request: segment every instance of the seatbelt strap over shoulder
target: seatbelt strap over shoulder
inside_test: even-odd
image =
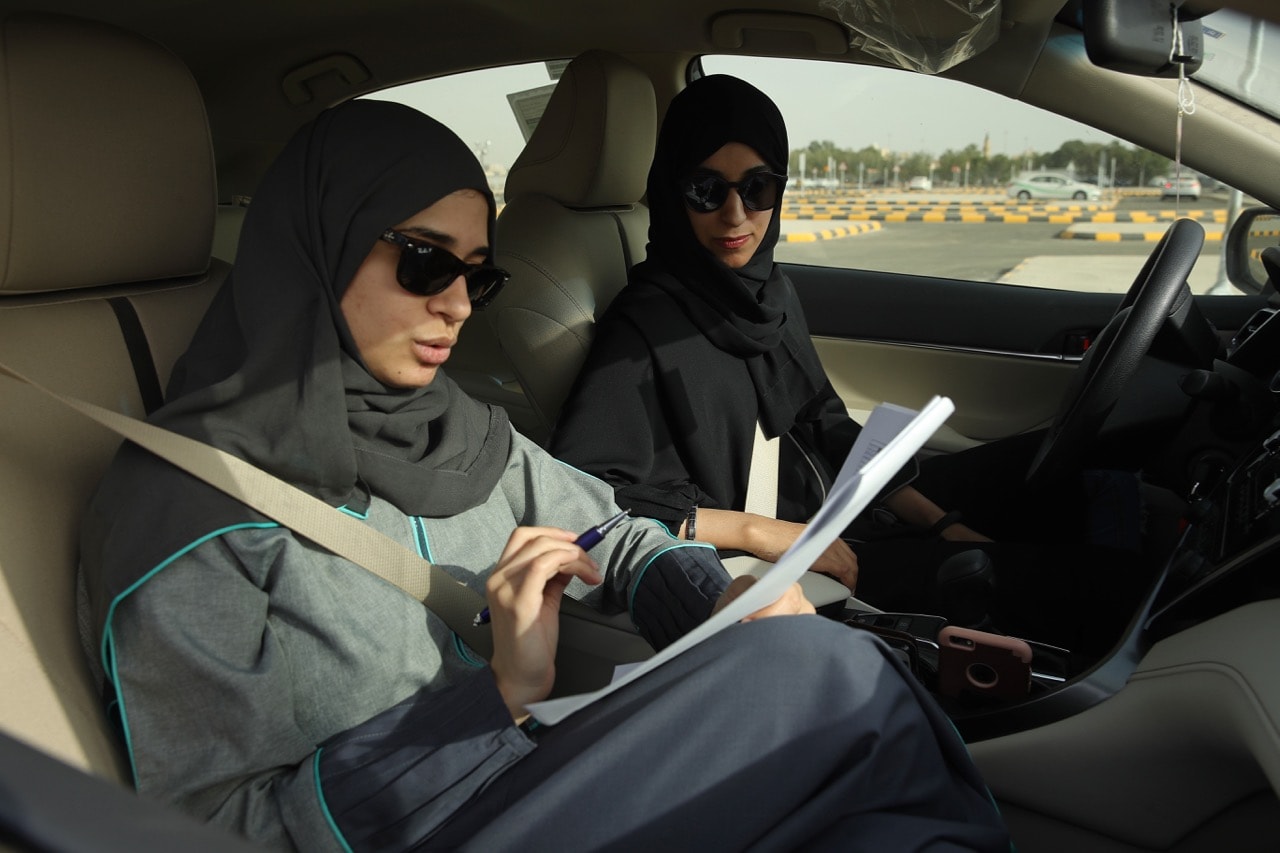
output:
[[[313,542],[371,572],[424,603],[475,651],[488,659],[492,653],[492,636],[489,627],[474,625],[474,618],[486,604],[481,596],[391,538],[288,483],[235,456],[204,443],[105,408],[51,391],[1,363],[0,372],[37,390],[111,430]]]
[[[746,512],[773,518],[777,516],[777,495],[779,475],[779,447],[780,437],[766,440],[759,421],[756,422],[745,507]]]

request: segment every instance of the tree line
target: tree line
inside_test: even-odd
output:
[[[1158,177],[1173,173],[1172,161],[1160,155],[1115,141],[1103,144],[1072,140],[1065,142],[1054,152],[1028,152],[1018,155],[994,154],[984,157],[982,146],[971,144],[959,150],[949,149],[937,155],[927,152],[887,152],[871,145],[859,150],[842,148],[829,140],[814,141],[805,148],[793,150],[790,155],[789,174],[809,180],[857,185],[860,174],[864,186],[905,184],[912,176],[932,177],[934,186],[998,186],[1007,184],[1018,172],[1036,170],[1072,171],[1078,179],[1095,180],[1100,173],[1105,184],[1114,179],[1116,186],[1141,186]]]

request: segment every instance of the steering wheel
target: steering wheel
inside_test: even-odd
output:
[[[1082,470],[1084,455],[1098,435],[1105,420],[1151,346],[1159,330],[1174,310],[1204,243],[1204,228],[1192,219],[1176,219],[1157,244],[1105,328],[1086,352],[1067,388],[1060,407],[1028,469],[1025,482],[1033,490],[1045,489],[1061,480],[1065,475]]]

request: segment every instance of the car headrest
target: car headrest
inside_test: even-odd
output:
[[[638,67],[614,54],[592,49],[574,58],[564,71],[533,134],[507,175],[505,196],[508,201],[523,193],[542,193],[573,209],[635,204],[642,198],[655,145],[657,126],[655,98],[652,82]]]
[[[216,199],[214,162],[207,118],[199,90],[187,67],[166,49],[135,35],[99,23],[59,16],[17,13],[0,21],[0,178],[0,286],[0,293],[27,293],[181,277],[201,273],[209,267]]]

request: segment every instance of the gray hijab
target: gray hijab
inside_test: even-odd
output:
[[[383,231],[461,188],[482,192],[490,207],[489,234],[492,245],[494,203],[482,170],[469,148],[448,128],[409,107],[380,101],[353,101],[325,112],[296,135],[269,171],[246,216],[234,270],[175,369],[168,392],[169,403],[155,414],[154,422],[225,449],[337,506],[357,501],[365,489],[387,499],[408,514],[439,517],[456,514],[486,500],[506,464],[511,436],[504,412],[472,401],[441,371],[427,388],[405,390],[386,387],[365,370],[338,305],[343,292]]]
[[[485,501],[496,486],[509,456],[511,433],[504,411],[472,401],[441,370],[427,388],[406,390],[386,388],[365,370],[339,307],[342,293],[382,232],[459,189],[476,189],[490,201],[489,233],[492,242],[494,204],[481,169],[468,147],[443,125],[407,107],[384,102],[354,101],[326,111],[298,132],[269,170],[246,216],[234,270],[214,300],[172,375],[166,404],[153,415],[152,422],[227,450],[331,504],[360,512],[376,494],[411,515],[449,517]],[[94,626],[101,633],[110,604],[165,560],[209,536],[240,525],[272,525],[268,518],[126,441],[117,454],[88,507],[82,526],[81,555]]]

